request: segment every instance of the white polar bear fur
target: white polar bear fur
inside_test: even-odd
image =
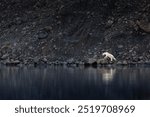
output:
[[[105,52],[101,55],[105,56],[104,59],[105,59],[109,58],[111,62],[112,61],[114,61],[112,60],[116,61],[116,58],[111,54],[107,52]]]

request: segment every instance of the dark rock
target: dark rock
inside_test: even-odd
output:
[[[134,56],[132,59],[132,62],[138,62],[138,58]]]
[[[141,61],[136,62],[139,64],[144,64],[144,61],[141,60]]]
[[[150,61],[148,60],[144,62],[146,63],[144,64],[146,64],[150,65]]]
[[[45,26],[43,30],[45,30],[47,32],[51,32],[52,31],[52,27],[50,26],[46,26],[46,28]]]
[[[38,39],[43,39],[47,38],[49,34],[47,33],[49,32],[47,32],[43,30],[44,31],[39,31],[37,34]]]
[[[5,65],[11,66],[15,66],[21,63],[20,62],[19,60],[7,60],[6,62],[5,60]]]
[[[132,61],[128,62],[129,65],[137,65],[138,62]]]
[[[63,61],[62,63],[61,61],[61,65],[67,65],[67,62]]]
[[[70,67],[76,67],[78,66],[74,63],[72,64],[66,64]]]
[[[48,62],[47,58],[44,57],[42,60],[45,64],[46,63]]]
[[[19,25],[21,25],[23,23],[21,18],[19,17],[18,17],[14,20],[14,24]]]
[[[28,65],[28,60],[25,59],[23,62],[24,65]]]
[[[128,63],[125,59],[122,63],[122,65],[128,65]]]
[[[123,62],[119,61],[118,60],[117,65],[122,65],[122,63]]]
[[[39,63],[39,59],[40,58],[36,57],[33,59],[34,65],[37,65]]]
[[[125,46],[122,45],[118,45],[118,48],[121,49]]]
[[[48,62],[49,65],[58,65],[58,61],[51,61],[53,62]]]
[[[103,65],[109,64],[113,64],[115,62],[110,62],[109,60],[105,59],[99,59],[98,58],[97,63]]]
[[[84,65],[84,62],[80,61],[77,61],[76,64],[79,65]]]
[[[74,58],[71,58],[66,61],[68,63],[66,64],[71,64],[75,63],[75,62]]]
[[[145,58],[142,56],[141,56],[137,59],[142,60]]]
[[[103,59],[98,59],[97,62],[99,64],[104,63],[106,61]]]
[[[9,56],[9,54],[4,54],[4,56],[3,54],[1,58],[0,56],[1,60],[6,60]]]
[[[86,64],[92,64],[97,63],[97,60],[93,58],[90,58],[86,60],[85,63]]]
[[[145,20],[141,20],[136,22],[139,27],[139,28],[148,33],[150,33],[150,22],[144,21]]]
[[[114,22],[114,21],[113,17],[112,19],[109,19],[106,23],[105,27],[107,28],[111,27]]]
[[[125,60],[121,61],[117,61],[117,63],[115,64],[120,65],[128,65],[128,62]]]

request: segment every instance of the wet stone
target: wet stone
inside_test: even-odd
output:
[[[122,65],[127,65],[128,63],[125,59],[122,63]]]
[[[48,59],[47,61],[47,58],[43,58],[42,61],[45,63],[47,63]]]
[[[5,65],[11,66],[15,66],[21,63],[20,62],[19,60],[6,60],[5,63]]]
[[[68,59],[67,62],[69,64],[75,63],[75,61],[72,57],[71,59]]]
[[[119,61],[118,60],[117,65],[122,65],[122,63],[123,62]]]
[[[97,62],[97,60],[93,58],[90,58],[86,60],[85,63],[88,64],[92,64],[96,62]]]
[[[117,65],[128,65],[128,62],[125,60],[121,61],[119,61],[118,60]]]
[[[37,57],[33,59],[33,60],[36,65],[39,61],[39,57],[38,59]]]

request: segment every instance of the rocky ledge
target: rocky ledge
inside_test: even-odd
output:
[[[39,59],[30,59],[30,61],[28,60],[23,62],[18,60],[11,60],[13,59],[9,60],[8,59],[6,60],[1,60],[0,63],[1,64],[8,66],[19,66],[17,67],[22,66],[20,67],[25,66],[35,66],[33,67],[42,66],[60,66],[77,67],[83,66],[86,67],[94,67],[111,66],[150,66],[150,61],[142,62],[133,62],[125,60],[123,61],[116,61],[110,62],[110,60],[106,59],[97,59],[91,58],[84,60],[76,60],[72,58],[65,61],[58,61],[60,60],[53,61],[49,61],[45,59],[41,60],[43,59],[37,60]]]

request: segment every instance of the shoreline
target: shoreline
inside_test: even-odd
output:
[[[150,62],[131,62],[123,61],[119,61],[112,63],[99,63],[95,62],[91,63],[80,61],[73,62],[61,61],[53,61],[49,62],[51,61],[43,62],[44,61],[39,62],[35,62],[25,63],[27,64],[22,63],[19,61],[15,61],[9,62],[11,61],[7,62],[9,61],[5,62],[7,61],[0,61],[0,65],[6,66],[8,67],[12,67],[16,66],[20,67],[31,66],[35,67],[42,66],[60,66],[75,67],[97,67],[95,68],[100,67],[115,67],[119,66],[124,67],[142,67],[140,66],[144,67],[149,66],[150,68]]]

